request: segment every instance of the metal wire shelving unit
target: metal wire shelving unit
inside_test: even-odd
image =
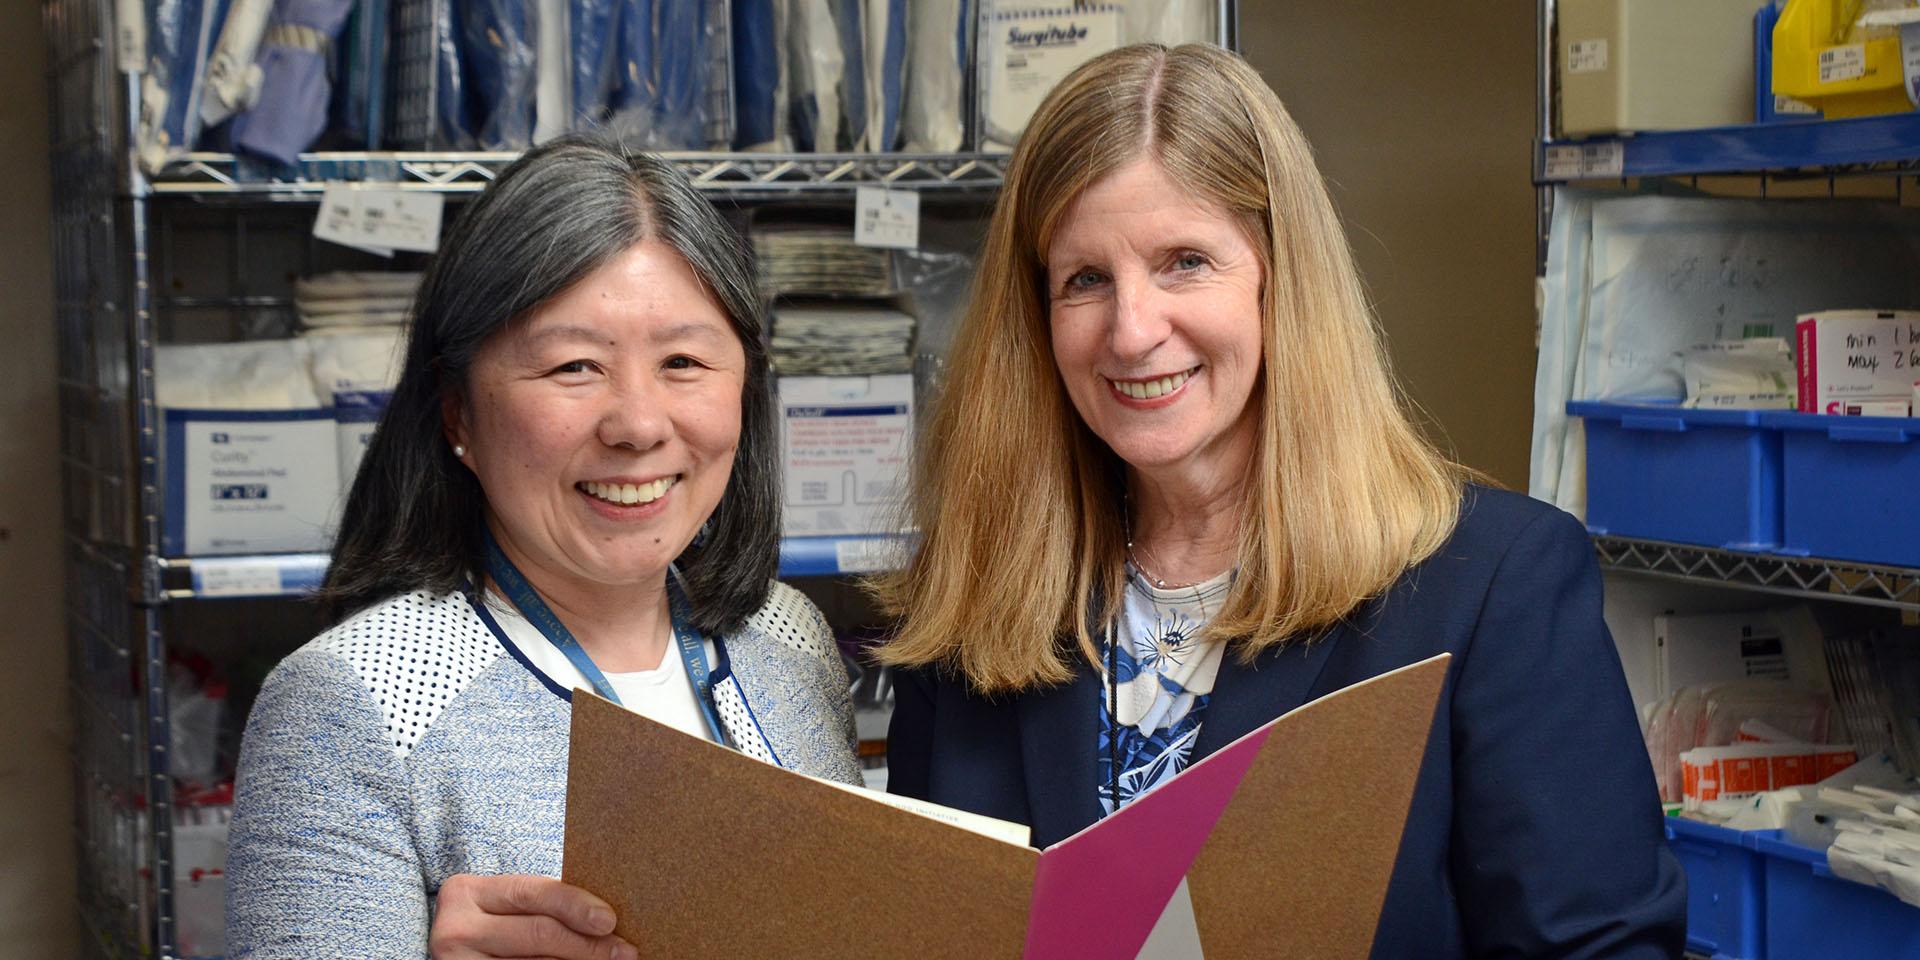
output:
[[[1738,181],[1746,196],[1841,196],[1866,196],[1910,206],[1920,190],[1920,111],[1836,120],[1792,120],[1697,130],[1651,131],[1568,140],[1555,137],[1557,94],[1554,82],[1556,57],[1569,39],[1557,36],[1557,0],[1539,0],[1537,7],[1537,129],[1532,151],[1533,182],[1537,188],[1536,276],[1545,276],[1555,186],[1571,183],[1659,190],[1672,183],[1695,189],[1716,178]],[[1597,533],[1591,538],[1602,570],[1636,578],[1897,611],[1910,622],[1920,613],[1920,569],[1865,561],[1743,551]],[[1712,946],[1690,940],[1686,956],[1705,960]],[[1836,637],[1834,644],[1859,642]]]
[[[991,193],[1001,184],[1007,155],[990,153],[928,154],[875,154],[665,153],[703,192],[735,199],[801,198],[843,195],[860,186],[958,193]],[[465,153],[305,153],[297,171],[254,180],[231,153],[195,153],[168,165],[148,182],[154,195],[185,195],[208,199],[234,197],[255,200],[317,200],[328,181],[378,181],[391,188],[470,194],[484,189],[517,154],[508,152]]]
[[[1598,535],[1593,538],[1602,569],[1619,572],[1810,599],[1839,601],[1920,612],[1920,569],[1834,560],[1743,552],[1667,542]]]
[[[1885,181],[1884,199],[1905,205],[1920,191],[1920,111],[1836,120],[1796,120],[1697,130],[1656,131],[1568,140],[1555,138],[1556,92],[1553,81],[1557,36],[1556,0],[1541,0],[1537,5],[1537,138],[1533,148],[1533,178],[1538,190],[1538,267],[1544,270],[1554,186],[1570,182],[1613,183],[1667,179],[1695,186],[1704,178],[1729,177],[1751,180],[1757,196],[1766,196],[1770,186],[1823,181],[1830,197],[1840,181],[1873,178]],[[1776,594],[1920,611],[1920,571],[1882,564],[1721,550],[1709,547],[1598,535],[1593,538],[1602,566],[1611,571]]]
[[[291,310],[290,277],[338,265],[338,252],[308,237],[309,212],[331,181],[378,183],[382,188],[441,193],[454,200],[483,190],[518,154],[507,152],[394,151],[306,153],[293,168],[263,169],[229,153],[190,152],[149,173],[139,168],[133,147],[140,108],[139,77],[119,72],[116,9],[142,9],[117,0],[41,0],[49,63],[62,478],[65,489],[64,579],[66,584],[80,908],[89,958],[177,957],[168,674],[171,614],[218,607],[211,599],[299,597],[317,584],[328,558],[322,553],[210,558],[165,556],[159,549],[163,505],[153,369],[155,345],[179,336],[256,337]],[[715,201],[851,205],[857,187],[888,187],[971,205],[992,199],[1004,179],[1006,154],[802,154],[687,152],[666,155]],[[894,537],[794,538],[783,545],[783,575],[810,576],[872,570],[897,553]],[[1237,3],[1218,0],[1219,39],[1232,48],[1237,38]],[[731,93],[722,87],[708,105],[731,114]],[[428,3],[393,0],[417,14]]]

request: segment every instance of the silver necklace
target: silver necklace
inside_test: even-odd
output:
[[[1131,508],[1131,497],[1129,491],[1125,497],[1122,517],[1127,559],[1132,566],[1146,579],[1159,589],[1166,590],[1191,588],[1206,582],[1209,578],[1183,583],[1170,582],[1152,573],[1136,556],[1130,520]],[[1142,545],[1141,549],[1152,559],[1152,554]],[[1155,557],[1155,566],[1159,565]]]

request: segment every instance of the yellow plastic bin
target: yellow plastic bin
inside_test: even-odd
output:
[[[1905,89],[1899,29],[1886,27],[1860,28],[1855,25],[1859,15],[1869,8],[1865,0],[1788,0],[1775,26],[1772,39],[1772,89],[1775,94],[1796,98],[1822,110],[1828,119],[1904,112],[1915,108]]]

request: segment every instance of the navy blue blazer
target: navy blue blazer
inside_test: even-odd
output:
[[[1267,653],[1249,667],[1230,654],[1221,667],[1192,758],[1197,760],[1303,702],[1444,651],[1453,656],[1373,945],[1375,958],[1667,958],[1680,956],[1685,934],[1685,877],[1664,843],[1658,796],[1619,660],[1602,618],[1601,579],[1586,531],[1566,513],[1517,494],[1472,485],[1464,497],[1461,521],[1447,545],[1314,644]],[[1100,682],[1085,665],[1067,685],[988,702],[942,670],[900,671],[889,742],[889,790],[1032,826],[1035,846],[1052,845],[1098,819],[1096,759]]]

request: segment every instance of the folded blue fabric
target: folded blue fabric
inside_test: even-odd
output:
[[[736,131],[735,146],[742,149],[771,146],[778,150],[778,113],[786,107],[777,100],[782,63],[780,49],[783,39],[776,31],[775,0],[732,0],[733,66]]]
[[[531,147],[535,115],[537,76],[537,17],[532,3],[519,0],[465,0],[453,6],[463,7],[460,28],[474,136],[481,148],[491,150],[519,150]]]
[[[328,75],[328,58],[353,7],[353,0],[278,0],[256,63],[261,69],[260,97],[252,108],[233,117],[231,130],[235,149],[290,165],[325,131],[332,86]]]
[[[614,83],[614,62],[619,46],[614,28],[622,6],[622,0],[570,0],[569,11],[572,105],[574,116],[570,126],[577,128],[597,126],[605,121],[609,108],[609,99]]]
[[[886,19],[882,50],[867,52],[867,57],[876,60],[880,75],[878,91],[882,100],[879,118],[881,126],[874,149],[879,152],[897,149],[900,133],[900,122],[905,83],[908,18],[907,0],[870,0],[875,6],[883,6]]]
[[[862,145],[868,121],[866,91],[865,39],[863,25],[862,0],[832,0],[832,11],[843,57],[840,97],[842,120],[839,144],[820,144],[820,150],[859,149]]]
[[[687,0],[622,0],[617,34],[619,47],[609,104],[609,126],[638,147],[651,150],[691,150],[705,146],[708,45],[706,3]]]
[[[429,0],[440,7],[435,23],[434,49],[435,75],[434,91],[437,128],[429,134],[434,146],[452,149],[468,149],[474,146],[474,125],[463,63],[464,59],[461,39],[465,17],[462,11],[465,5],[447,0]]]
[[[357,0],[342,33],[331,109],[331,131],[340,142],[372,150],[380,148],[384,132],[384,106],[389,0]]]

